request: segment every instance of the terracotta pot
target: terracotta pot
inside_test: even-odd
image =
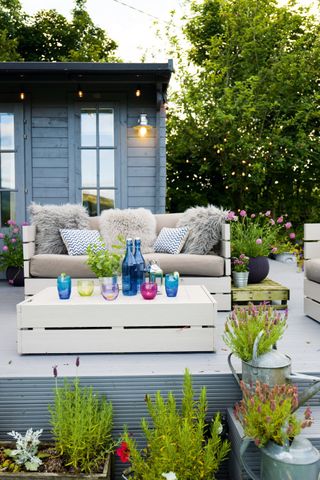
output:
[[[20,287],[24,286],[24,272],[23,268],[14,266],[12,267],[8,267],[6,270],[6,277],[10,285]]]
[[[266,278],[269,272],[269,262],[268,257],[264,256],[260,256],[256,257],[252,257],[249,259],[249,263],[248,267],[249,271],[248,283],[250,284],[259,283]]]

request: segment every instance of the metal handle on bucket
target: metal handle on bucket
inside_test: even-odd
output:
[[[229,367],[233,375],[239,386],[240,386],[240,381],[239,377],[234,368],[231,361],[231,358],[233,354],[233,352],[231,352],[228,356],[228,361]]]
[[[260,480],[260,476],[259,478],[249,467],[245,462],[243,457],[247,449],[251,442],[251,439],[247,437],[245,437],[242,442],[240,448],[240,460],[246,472],[251,478],[253,480]]]

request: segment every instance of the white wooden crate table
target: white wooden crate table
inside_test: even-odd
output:
[[[22,354],[59,353],[82,353],[183,352],[214,351],[214,327],[217,311],[216,302],[204,286],[180,286],[177,297],[169,298],[164,294],[158,296],[153,300],[144,300],[140,295],[129,297],[123,296],[121,292],[116,300],[109,302],[103,299],[97,286],[92,297],[81,297],[73,287],[70,300],[59,300],[56,288],[50,286],[17,305],[17,319],[18,353]]]

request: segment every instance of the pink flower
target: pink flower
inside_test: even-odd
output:
[[[236,219],[235,212],[233,211],[229,211],[226,217],[226,220],[228,220],[232,221]]]
[[[256,239],[256,244],[260,245],[261,243],[262,245],[262,240],[263,239],[260,238]]]
[[[289,234],[289,238],[291,239],[295,239],[296,235],[294,232],[293,232]]]
[[[5,236],[3,233],[0,233],[0,239],[3,239]]]
[[[4,245],[2,248],[3,251],[8,251],[8,246]]]
[[[271,215],[271,211],[269,209],[267,212],[266,210],[265,216],[268,217]]]
[[[16,243],[17,239],[16,238],[12,238],[11,241],[11,243]]]
[[[16,222],[14,220],[10,219],[7,221],[8,226],[9,225],[16,225]]]
[[[270,224],[273,225],[275,225],[275,221],[271,218],[270,220]]]
[[[240,214],[241,217],[246,217],[247,214],[245,210],[241,210],[239,214]]]
[[[24,222],[20,225],[24,226],[28,226],[30,224],[28,222]]]
[[[277,223],[279,224],[283,223],[283,217],[281,216],[277,219]]]
[[[273,252],[273,254],[277,252],[278,248],[277,247],[273,247],[271,251],[272,254]]]
[[[292,223],[290,222],[286,222],[288,223],[285,223],[284,227],[287,229],[290,229],[292,227]]]
[[[255,214],[251,214],[250,218],[251,217],[253,219],[257,216]]]
[[[15,228],[11,231],[15,234],[19,232],[19,227],[15,227]]]

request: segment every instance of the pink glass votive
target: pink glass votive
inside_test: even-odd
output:
[[[141,285],[140,290],[141,294],[144,299],[146,300],[150,300],[154,299],[157,295],[157,284],[152,282],[145,282]]]

